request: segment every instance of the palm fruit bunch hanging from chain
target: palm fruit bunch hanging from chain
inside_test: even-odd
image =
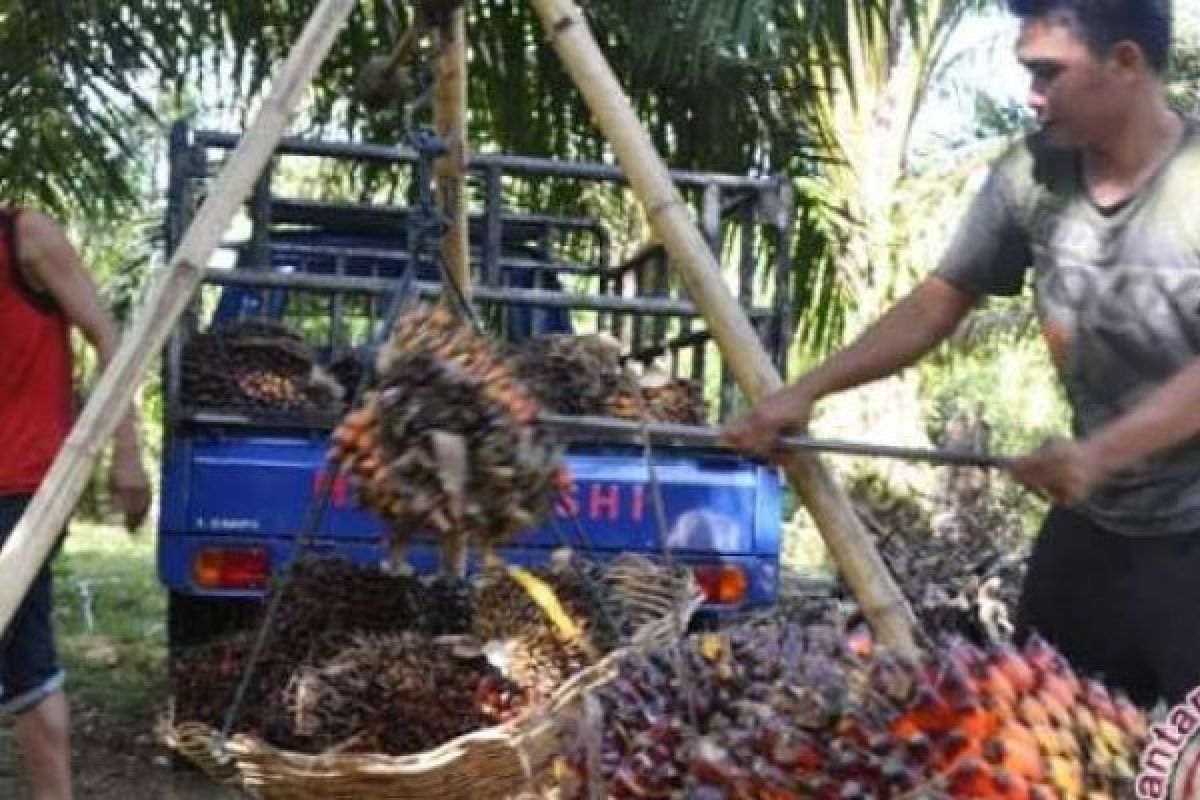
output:
[[[982,650],[960,639],[947,639],[917,664],[883,653],[860,657],[832,629],[769,624],[689,637],[677,647],[624,656],[616,679],[600,687],[586,704],[567,761],[568,795],[620,798],[692,798],[696,800],[811,798],[815,800],[950,798],[1006,798],[1010,800],[1118,800],[1131,797],[1138,756],[1147,733],[1147,720],[1129,701],[1074,673],[1058,653],[1036,638],[1022,649],[1001,645]]]
[[[346,394],[337,381],[319,367],[311,347],[297,334],[281,323],[263,319],[246,319],[190,337],[185,346],[182,358],[183,394],[188,404],[197,407],[244,411],[309,411],[338,408]]]
[[[376,362],[377,385],[367,394],[362,408],[348,414],[333,434],[332,460],[347,471],[361,502],[390,522],[399,537],[418,531],[469,536],[480,544],[498,544],[539,523],[568,484],[558,442],[537,424],[538,405],[488,340],[476,333],[445,306],[420,307],[402,316]]]
[[[621,363],[619,341],[606,334],[571,335],[556,334],[533,337],[511,346],[508,350],[516,373],[530,388],[542,405],[554,413],[610,416],[627,419],[641,419],[644,415],[648,421],[687,424],[701,424],[707,419],[707,405],[698,382],[672,378],[656,371],[636,375]]]
[[[321,752],[335,746],[344,751],[401,755],[428,750],[457,736],[506,721],[516,713],[520,696],[516,688],[478,653],[458,651],[454,644],[415,634],[356,636],[326,663],[297,670],[284,691],[284,701],[289,712],[295,743],[308,752]]]

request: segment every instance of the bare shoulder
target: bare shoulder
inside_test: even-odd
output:
[[[17,243],[22,260],[36,260],[36,255],[62,243],[66,240],[66,234],[61,224],[52,217],[41,211],[33,209],[24,209],[16,218]]]
[[[57,220],[41,211],[30,209],[21,211],[16,221],[17,259],[19,268],[29,284],[37,291],[46,291],[58,296],[64,280],[75,280],[77,273],[84,271],[78,254],[68,237],[65,229]]]

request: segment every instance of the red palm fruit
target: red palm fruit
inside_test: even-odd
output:
[[[789,731],[786,735],[778,737],[772,744],[770,754],[770,760],[781,767],[796,770],[803,773],[818,769],[824,762],[824,757],[820,748],[812,737],[807,734]]]
[[[1035,784],[1030,787],[1029,796],[1029,800],[1060,800],[1060,796],[1057,790],[1044,784]]]
[[[937,746],[937,761],[939,768],[943,770],[952,769],[962,761],[983,760],[983,743],[979,740],[971,738],[961,731],[953,730],[944,736]]]
[[[1094,680],[1089,679],[1083,682],[1083,699],[1101,719],[1116,720],[1118,716],[1117,707],[1111,694],[1104,685]]]
[[[1064,755],[1066,751],[1063,745],[1063,741],[1060,735],[1061,730],[1052,724],[1048,725],[1039,724],[1030,726],[1029,730],[1036,739],[1043,754],[1047,758]]]
[[[928,686],[922,686],[915,694],[909,713],[916,724],[918,730],[929,732],[944,732],[952,726],[954,719],[954,713],[952,708],[941,695]]]
[[[924,733],[918,731],[909,736],[902,738],[904,756],[907,761],[915,765],[923,765],[929,762],[934,754],[934,746],[932,740]]]
[[[1066,663],[1062,656],[1044,639],[1034,633],[1027,641],[1024,647],[1024,656],[1031,668],[1038,674],[1051,673],[1060,673],[1066,670]]]
[[[1114,699],[1117,716],[1117,720],[1122,728],[1136,738],[1140,738],[1146,735],[1148,731],[1148,724],[1146,715],[1123,694],[1118,694]]]
[[[1084,792],[1085,780],[1083,766],[1077,761],[1061,756],[1054,756],[1047,760],[1047,772],[1048,782],[1062,794],[1068,797],[1079,797]]]
[[[940,677],[949,671],[959,671],[969,675],[976,664],[981,662],[980,652],[960,637],[952,637],[943,641],[937,651],[937,657],[934,664],[935,674]]]
[[[1070,705],[1064,703],[1053,693],[1044,689],[1038,692],[1038,698],[1053,725],[1065,727],[1071,726],[1073,719],[1070,709]]]
[[[1052,718],[1043,700],[1037,696],[1027,695],[1019,699],[1017,706],[1017,718],[1027,726],[1031,728],[1042,726],[1051,726]]]
[[[843,714],[836,722],[834,728],[834,734],[859,748],[867,747],[868,731],[869,727],[856,711],[851,710]]]
[[[998,768],[1005,770],[1008,774],[1036,782],[1043,778],[1042,756],[1036,740],[1024,735],[1014,736],[1010,734],[1005,738],[998,737],[988,740],[983,747],[983,754],[986,761]],[[1006,729],[1005,733],[1011,733]]]
[[[639,798],[648,796],[647,790],[642,784],[640,778],[629,765],[622,765],[616,772],[611,780],[614,797],[630,797]]]
[[[984,708],[982,703],[976,699],[968,699],[956,707],[955,729],[961,731],[971,738],[980,741],[987,739],[1000,726],[1000,719],[996,714]]]
[[[899,740],[907,743],[913,740],[917,740],[924,736],[922,729],[914,715],[910,713],[905,713],[897,718],[890,726],[891,733]]]
[[[985,798],[993,796],[994,788],[992,772],[989,766],[980,758],[966,758],[957,763],[948,773],[946,777],[946,788],[949,795],[954,798]]]
[[[1030,782],[1021,776],[1001,768],[994,770],[992,778],[993,786],[993,793],[988,796],[999,800],[1030,800]]]
[[[754,800],[801,800],[801,795],[785,787],[779,786],[758,786],[753,794]]]
[[[1004,670],[998,665],[983,665],[979,670],[982,674],[978,676],[976,680],[980,693],[992,698],[998,705],[1007,706],[1015,706],[1019,698],[1019,694]]]
[[[937,684],[938,693],[952,703],[957,703],[977,694],[977,688],[976,683],[971,677],[967,667],[952,660],[947,660],[940,666]]]
[[[1047,673],[1042,676],[1042,681],[1039,691],[1043,694],[1047,694],[1053,697],[1061,705],[1068,708],[1076,704],[1079,698],[1079,685],[1070,672],[1062,674]]]
[[[1018,695],[1022,695],[1033,690],[1036,684],[1036,674],[1029,664],[1017,649],[1010,644],[1001,644],[991,654],[991,663],[998,668]]]
[[[718,786],[731,788],[743,782],[744,775],[723,752],[720,748],[715,746],[711,749],[704,748],[690,759],[689,766],[692,776],[698,781]]]

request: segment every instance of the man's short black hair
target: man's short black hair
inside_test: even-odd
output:
[[[1171,0],[1007,0],[1013,13],[1023,18],[1060,15],[1075,28],[1094,53],[1104,55],[1115,45],[1122,41],[1131,41],[1139,46],[1152,68],[1160,74],[1167,70],[1171,46],[1172,24]]]

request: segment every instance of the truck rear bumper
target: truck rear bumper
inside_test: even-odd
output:
[[[290,538],[243,538],[224,535],[161,533],[158,554],[158,571],[162,583],[173,592],[196,597],[260,598],[264,595],[267,575],[278,575],[296,551],[297,542]],[[745,591],[738,599],[723,603],[711,602],[704,607],[710,611],[742,611],[771,606],[778,595],[779,574],[777,557],[749,554],[717,554],[681,551],[671,553],[673,559],[699,573],[701,585],[710,583],[718,571],[745,580]],[[379,540],[319,539],[308,548],[311,554],[339,556],[361,565],[383,565],[390,556],[387,547]],[[210,563],[214,554],[261,554],[265,573],[263,581],[238,580],[253,577],[234,570],[232,582],[206,583],[206,578],[221,577],[210,572],[206,577],[200,565],[206,558]],[[429,542],[416,542],[407,550],[407,561],[418,574],[434,574],[438,568],[438,549]],[[531,567],[548,563],[551,549],[544,547],[508,547],[498,551],[507,563]],[[594,549],[569,541],[564,544],[599,561],[615,558],[622,551]],[[467,569],[474,575],[482,565],[472,556]],[[660,552],[642,554],[661,562],[663,556]],[[251,562],[258,565],[258,555]]]

